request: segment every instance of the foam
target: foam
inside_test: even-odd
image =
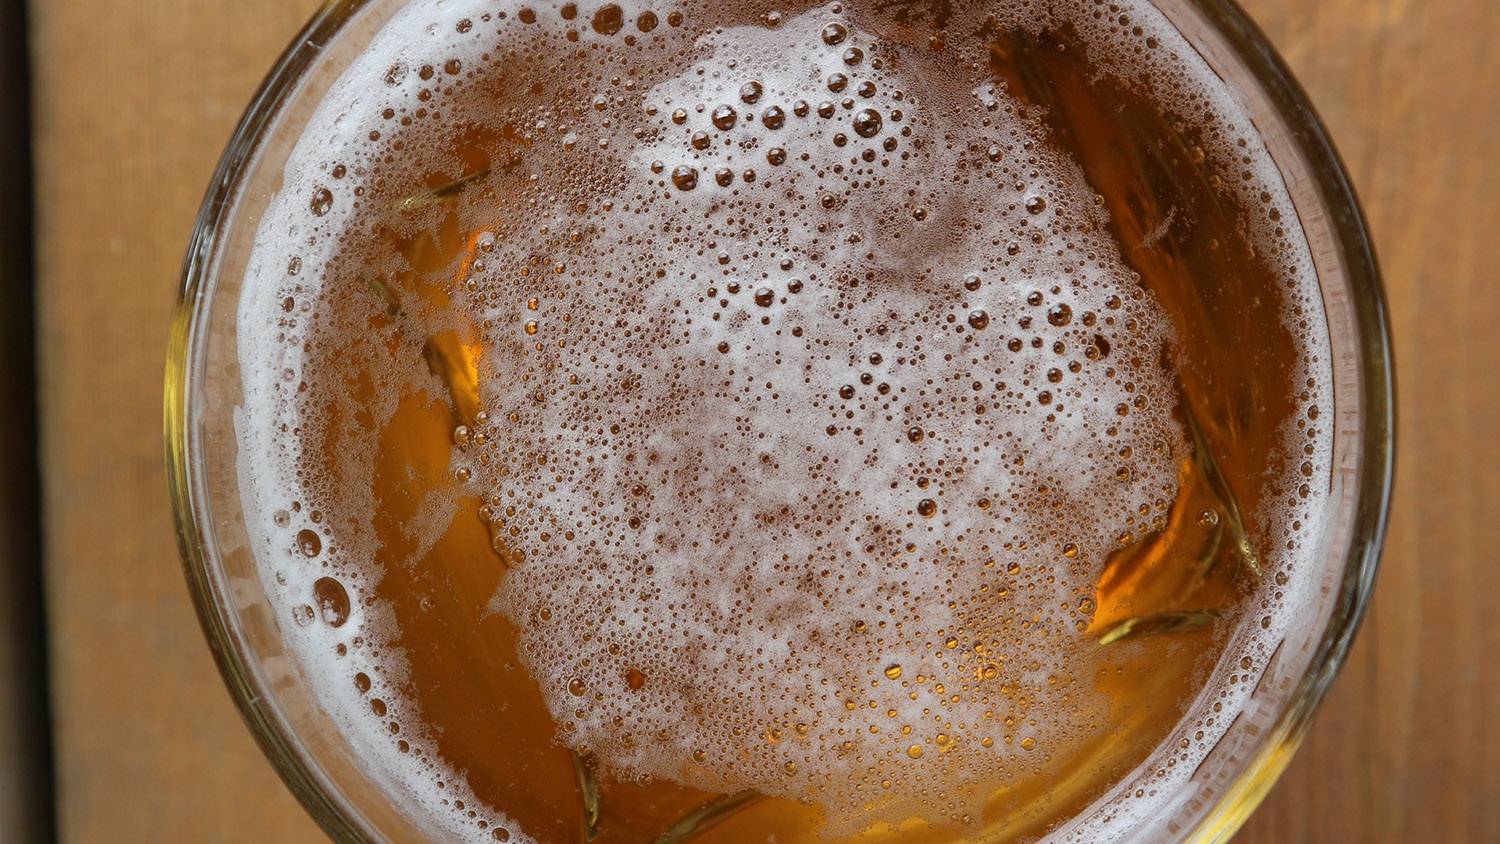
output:
[[[482,464],[473,448],[457,459],[477,491],[508,489],[530,507],[504,523],[528,557],[505,578],[493,608],[526,625],[521,650],[560,726],[558,740],[618,769],[725,792],[746,789],[823,803],[837,832],[913,815],[960,825],[981,813],[983,792],[929,788],[965,772],[1021,767],[1027,754],[1085,730],[1099,714],[1068,678],[1090,675],[1084,651],[1072,647],[1092,575],[1121,532],[1140,529],[1171,500],[1184,435],[1169,415],[1173,387],[1154,365],[1126,366],[1130,350],[1152,364],[1169,331],[1152,300],[1140,296],[1074,163],[1033,142],[1043,131],[986,84],[949,90],[892,61],[888,45],[835,4],[778,22],[706,31],[649,85],[597,71],[604,97],[593,120],[536,120],[531,137],[554,145],[552,164],[526,164],[547,192],[497,226],[494,252],[472,279],[474,316],[496,326],[482,402],[505,427]],[[310,307],[382,161],[369,133],[389,130],[381,110],[422,108],[420,67],[479,66],[499,31],[520,29],[484,2],[452,2],[401,11],[337,83],[295,151],[256,241],[239,314],[245,399],[237,415],[243,494],[268,593],[286,619],[285,638],[324,706],[380,777],[460,839],[526,833],[491,806],[477,820],[451,806],[477,803],[402,706],[406,669],[398,649],[352,645],[393,639],[395,620],[357,599],[337,628],[314,616],[314,581],[331,570],[356,597],[379,581],[369,520],[313,521],[322,482],[294,470],[317,414],[301,395],[303,346],[322,331]],[[1216,115],[1215,156],[1242,162],[1268,213],[1252,232],[1276,254],[1308,312],[1318,312],[1307,247],[1271,221],[1296,217],[1265,149],[1237,143],[1250,121],[1158,13],[1134,8],[1129,18],[1069,16],[1091,46],[1136,26],[1158,45],[1146,59],[1125,48],[1096,55],[1120,68],[1147,62],[1156,94],[1186,111]],[[1159,810],[1228,726],[1212,720],[1170,770],[1152,760],[1057,837],[1100,841]],[[1259,667],[1296,615],[1278,604],[1263,629],[1248,627],[1200,698],[1236,711],[1250,684],[1226,682],[1242,656]],[[1083,702],[1004,740],[986,716],[1004,684]],[[574,229],[584,232],[554,278],[527,277],[531,297],[509,295],[536,246]],[[586,25],[563,26],[553,4],[531,4],[538,20],[513,37],[595,46],[612,42]],[[284,564],[307,529],[323,535],[316,574]],[[1287,594],[1307,593],[1309,542],[1289,551]],[[545,402],[532,401],[534,370],[572,376]],[[1016,3],[998,12],[1040,27],[1063,13]],[[1272,524],[1320,511],[1317,482]],[[353,459],[341,495],[371,484],[370,468]],[[568,192],[590,192],[599,211],[581,224]],[[1308,362],[1313,395],[1331,396],[1326,366]],[[868,107],[882,117],[878,134],[863,138],[854,117]],[[1059,521],[1038,515],[1055,500],[1090,520]],[[1010,593],[1002,610],[987,595],[1001,570]],[[1099,362],[1081,354],[1094,334],[1113,350]],[[736,107],[732,130],[713,126],[716,105]],[[1311,349],[1328,348],[1317,321],[1301,331]],[[1326,467],[1331,437],[1323,434],[1310,460]],[[765,108],[783,108],[783,126],[766,128]],[[739,95],[747,78],[762,86],[754,104]],[[583,393],[607,397],[605,409],[572,401]],[[823,28],[839,21],[844,38],[827,45]],[[1046,319],[1059,304],[1072,310],[1064,326]],[[832,73],[851,76],[845,91],[827,90]],[[388,419],[397,395],[370,410]],[[621,3],[626,23],[647,7]],[[856,73],[843,55],[863,49]]]
[[[982,813],[981,771],[1022,764],[1023,749],[1003,741],[1001,686],[1018,682],[1064,711],[1077,686],[1047,683],[1048,674],[1094,675],[1074,648],[1046,643],[1073,631],[1086,579],[1070,575],[1065,543],[1096,563],[1152,501],[1170,501],[1183,436],[1170,421],[1171,388],[1158,368],[1124,364],[1133,354],[1152,362],[1166,330],[1148,300],[1107,308],[1133,284],[1100,231],[1103,222],[1071,164],[1037,152],[1029,182],[953,198],[952,175],[994,161],[945,135],[1004,144],[1035,127],[985,108],[978,91],[929,102],[874,72],[877,91],[828,117],[789,118],[779,130],[750,122],[695,150],[690,140],[749,78],[787,111],[845,65],[846,49],[880,50],[851,20],[842,41],[827,46],[819,34],[835,20],[826,8],[781,23],[771,52],[762,26],[730,28],[700,38],[691,70],[644,93],[649,141],[635,145],[626,167],[648,187],[620,207],[642,213],[660,235],[643,250],[638,227],[605,230],[559,262],[618,270],[601,288],[575,293],[569,275],[528,285],[546,314],[534,336],[518,330],[517,313],[497,308],[482,314],[524,342],[496,358],[485,401],[501,424],[489,468],[468,462],[480,484],[514,493],[523,511],[505,522],[529,559],[509,573],[493,606],[525,625],[522,652],[563,729],[562,740],[614,768],[720,792],[748,790],[827,805],[835,832],[916,815],[953,823]],[[755,189],[673,186],[667,172],[756,171]],[[1038,723],[1029,737],[1045,745],[1090,728],[1089,711]],[[855,137],[853,115],[869,107],[883,115],[887,132],[839,147],[833,136]],[[1020,565],[1016,595],[999,611],[985,593],[997,584],[995,566]],[[537,403],[530,371],[567,373],[567,388]],[[517,231],[489,263],[512,268],[534,247]],[[754,202],[779,224],[774,238],[737,220]],[[1099,363],[1082,355],[1083,339],[1097,332],[1117,351]],[[1046,313],[1063,305],[1080,315],[1078,325],[1051,326]],[[1117,451],[1135,451],[1130,482],[1117,480]],[[1004,619],[1037,619],[1025,636],[1002,632]],[[976,791],[933,794],[932,783],[975,782]],[[1063,520],[1040,503],[1056,500],[1088,520]],[[1031,306],[1026,297],[1064,277],[1068,285]],[[969,327],[967,315],[980,310],[997,315],[982,332]],[[1013,259],[992,244],[1026,240],[1025,256]],[[546,449],[547,463],[538,466],[519,442]],[[1139,397],[1150,401],[1122,418],[1115,408]],[[1054,387],[1045,373],[1080,366]],[[695,237],[671,243],[660,234],[681,230]],[[483,286],[510,289],[503,272]],[[1021,154],[1002,165],[1027,170]]]

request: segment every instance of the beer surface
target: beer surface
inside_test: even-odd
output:
[[[1327,481],[1318,293],[1284,188],[1246,121],[1156,12],[1088,2],[951,9],[946,4],[682,5],[449,3],[407,8],[341,78],[306,132],[261,228],[242,303],[241,480],[267,586],[304,674],[376,777],[460,839],[578,839],[1065,836],[1098,841],[1166,798],[1227,725],[1294,608],[1292,577]],[[1193,120],[1164,154],[1196,187],[1112,184],[1110,107],[1144,121]],[[1227,300],[1202,299],[1204,274],[1232,280],[1229,321],[1256,323],[1241,365],[1215,359]]]

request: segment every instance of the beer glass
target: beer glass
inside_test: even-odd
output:
[[[282,184],[284,169],[314,112],[344,71],[406,3],[401,0],[337,0],[326,3],[288,49],[255,96],[227,149],[202,206],[188,254],[174,320],[166,383],[166,433],[171,484],[181,551],[201,622],[232,696],[262,748],[299,800],[333,839],[351,844],[449,840],[452,833],[419,808],[390,773],[368,763],[321,706],[311,684],[320,681],[289,650],[282,629],[289,621],[272,607],[245,516],[245,469],[237,436],[245,385],[237,320],[258,227]],[[1313,561],[1317,568],[1292,625],[1254,675],[1234,678],[1252,689],[1189,778],[1158,799],[1159,811],[1118,822],[1111,833],[1120,841],[1226,841],[1265,795],[1306,732],[1315,710],[1345,657],[1373,586],[1389,502],[1393,454],[1393,385],[1386,315],[1370,238],[1343,167],[1305,96],[1259,31],[1230,0],[1153,0],[1163,15],[1229,88],[1263,142],[1290,196],[1310,251],[1332,352],[1331,486]],[[342,624],[349,599],[340,586],[321,609]],[[594,14],[594,29],[617,31],[624,25],[607,8]],[[680,191],[698,186],[699,172],[680,168],[670,177]],[[465,187],[457,182],[435,188],[428,200]],[[969,324],[983,330],[990,318],[978,311]],[[391,298],[383,282],[370,281],[372,292]],[[748,104],[759,91],[741,94]]]

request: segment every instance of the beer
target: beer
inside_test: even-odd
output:
[[[397,802],[455,841],[1108,841],[1165,804],[1228,727],[1301,604],[1328,485],[1328,340],[1308,247],[1275,166],[1232,94],[1158,11],[1145,4],[1096,2],[570,3],[457,1],[404,8],[342,75],[305,131],[257,235],[238,318],[244,396],[238,419],[242,492],[264,582],[300,671],[362,762]]]

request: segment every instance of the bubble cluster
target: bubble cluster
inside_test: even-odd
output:
[[[1105,705],[1074,679],[1092,674],[1078,604],[1119,535],[1148,526],[1172,499],[1182,434],[1170,417],[1174,391],[1157,363],[1166,334],[1164,320],[1118,258],[1079,174],[1065,160],[1026,143],[1036,129],[1019,118],[993,117],[973,90],[910,89],[872,67],[895,54],[855,23],[825,10],[783,20],[772,51],[760,27],[723,28],[697,40],[695,69],[642,91],[638,135],[613,212],[579,215],[570,201],[497,239],[472,305],[492,331],[484,391],[489,447],[461,454],[494,532],[527,557],[509,572],[493,605],[521,625],[524,658],[544,688],[564,742],[615,768],[718,791],[750,790],[820,803],[851,829],[911,815],[952,823],[976,814],[999,770],[1021,765],[1020,754],[1090,729]],[[783,115],[857,48],[870,57],[871,98],[828,117]],[[700,173],[755,170],[762,152],[771,166],[752,187],[733,179],[710,184]],[[733,119],[747,88],[764,105],[760,121]],[[542,254],[565,273],[531,273],[527,256]],[[589,233],[575,245],[554,236],[574,227]],[[997,163],[977,151],[994,143],[1006,152]],[[910,223],[914,205],[930,209],[919,227]],[[1025,242],[1013,257],[996,245]]]
[[[328,425],[303,366],[307,348],[368,316],[316,312],[319,283],[366,286],[372,313],[416,310],[414,296],[380,279],[415,271],[453,280],[443,299],[475,337],[478,409],[453,430],[451,476],[479,508],[506,572],[490,606],[520,628],[520,654],[557,724],[557,742],[628,778],[645,775],[721,794],[747,790],[821,805],[832,836],[913,817],[959,828],[976,824],[993,789],[1024,780],[1039,759],[1105,723],[1110,700],[1091,685],[1103,658],[1088,635],[1094,583],[1108,553],[1161,526],[1187,445],[1167,358],[1170,323],[1128,266],[1078,165],[1047,142],[1047,128],[963,54],[981,20],[947,20],[948,43],[851,2],[757,13],[711,6],[452,3],[404,10],[342,78],[324,108],[288,164],[286,185],[262,225],[241,314],[246,394],[241,429],[248,507],[275,515],[251,526],[264,546],[269,592],[289,618],[288,639],[352,739],[412,783],[430,810],[475,802],[402,713],[403,655],[349,644],[392,638],[393,619],[361,596],[379,576],[372,526],[350,518],[331,526],[318,515],[328,482],[295,468],[309,433]],[[434,266],[348,244],[384,228],[454,237],[464,244]],[[1080,27],[1133,28],[1083,0],[1071,12],[1016,2],[991,11],[1018,23],[1072,15]],[[500,811],[451,818],[461,837],[525,836]],[[414,354],[407,388],[444,389],[430,362]],[[371,471],[351,454],[344,487],[367,487]],[[388,420],[397,394],[363,411]],[[1167,41],[1159,20],[1133,39]],[[455,504],[432,504],[445,526]]]

